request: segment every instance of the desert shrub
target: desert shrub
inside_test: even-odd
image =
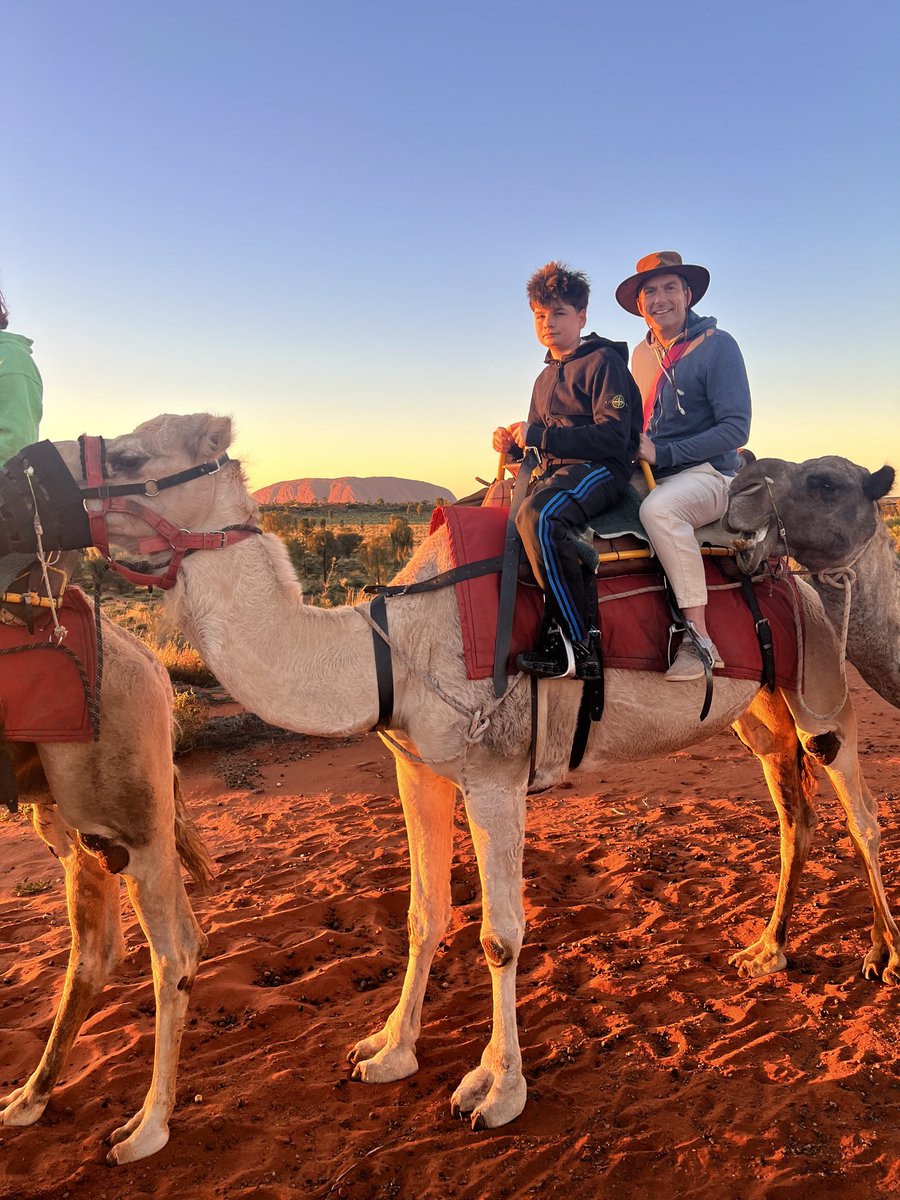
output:
[[[180,639],[170,639],[158,645],[148,639],[147,644],[166,669],[173,683],[181,683],[199,686],[216,686],[217,680],[194,648]]]
[[[194,692],[193,688],[176,691],[174,708],[175,726],[175,753],[184,753],[192,749],[196,743],[208,720],[208,705]]]
[[[28,897],[41,894],[49,890],[52,886],[51,881],[47,879],[31,880],[27,878],[22,882],[18,884],[12,889],[13,893],[16,897]]]

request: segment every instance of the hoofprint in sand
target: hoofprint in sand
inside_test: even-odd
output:
[[[530,800],[524,854],[526,935],[520,959],[519,1013],[530,1102],[515,1124],[475,1134],[450,1119],[446,1102],[460,1074],[489,1033],[489,994],[479,942],[479,879],[461,804],[455,815],[452,921],[436,955],[426,1001],[418,1076],[374,1089],[353,1082],[339,1049],[389,1015],[405,965],[408,855],[390,757],[375,737],[261,742],[238,751],[198,752],[180,761],[187,803],[215,860],[222,889],[191,900],[211,943],[193,989],[170,1142],[154,1157],[110,1173],[97,1133],[123,1121],[140,1103],[155,1030],[148,946],[122,896],[127,956],[90,1015],[40,1124],[0,1132],[0,1198],[9,1200],[97,1197],[349,1197],[611,1197],[646,1200],[662,1180],[678,1200],[871,1199],[900,1189],[898,1002],[895,992],[860,977],[867,901],[841,809],[826,786],[819,801],[820,825],[793,921],[787,971],[749,982],[738,977],[727,958],[759,932],[778,850],[778,824],[754,759],[726,732],[699,746],[556,788]],[[4,1009],[0,1086],[12,1086],[30,1072],[50,1028],[69,946],[62,870],[22,820],[0,822],[0,993]],[[900,869],[899,734],[894,712],[853,677],[863,768],[883,804],[883,857],[892,882]],[[49,881],[41,894],[15,896],[16,885]]]

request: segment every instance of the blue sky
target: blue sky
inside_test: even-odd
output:
[[[427,479],[461,495],[493,470],[492,428],[524,417],[541,358],[524,294],[525,279],[543,262],[558,257],[586,270],[594,283],[587,327],[634,345],[643,325],[616,306],[612,292],[642,254],[669,247],[710,268],[713,284],[698,308],[736,336],[747,360],[754,400],[753,450],[794,459],[840,452],[873,469],[889,458],[900,468],[897,343],[900,268],[897,52],[900,19],[896,3],[792,3],[715,6],[457,1],[453,3],[163,0],[147,5],[35,0],[4,7],[4,168],[0,202],[0,279],[16,331],[32,336],[45,383],[44,435],[117,434],[161,411],[231,413],[253,486],[304,475],[391,474]]]

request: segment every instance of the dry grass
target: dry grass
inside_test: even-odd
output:
[[[180,683],[202,687],[215,686],[218,681],[203,661],[199,654],[192,646],[180,639],[172,639],[159,644],[147,643],[166,669],[173,683]]]
[[[189,687],[188,689],[176,692],[174,710],[176,735],[175,742],[175,754],[185,753],[194,748],[207,723],[208,717],[208,705]]]

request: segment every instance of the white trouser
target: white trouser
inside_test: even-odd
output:
[[[726,510],[730,480],[709,464],[705,463],[684,470],[675,475],[662,479],[640,505],[640,518],[673,589],[680,608],[706,605],[707,601],[704,568],[694,530],[720,518]]]

